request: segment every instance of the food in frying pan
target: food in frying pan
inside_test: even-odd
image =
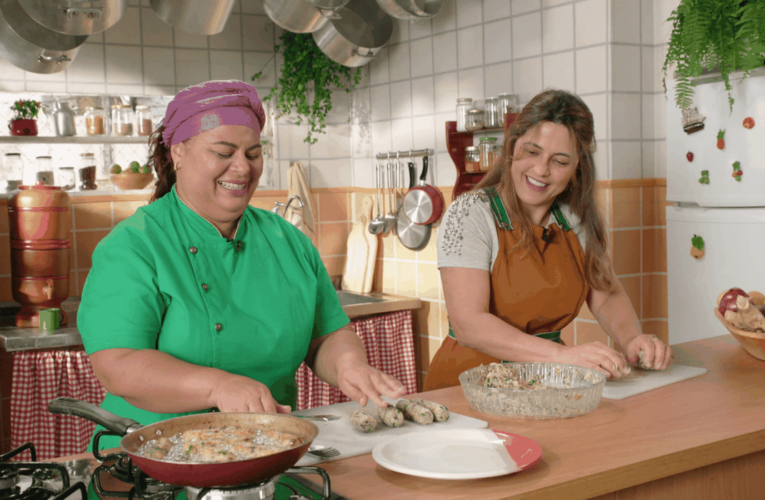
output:
[[[526,381],[521,375],[519,371],[507,364],[491,363],[489,366],[483,381],[480,385],[487,387],[520,390],[544,390],[551,389],[539,380],[533,379]]]
[[[403,412],[406,419],[411,420],[422,425],[428,425],[432,423],[434,419],[433,413],[425,407],[405,399],[401,399],[396,402],[396,407]]]
[[[448,409],[444,406],[436,402],[419,399],[411,399],[412,403],[418,404],[426,408],[432,412],[434,416],[435,422],[443,422],[448,420],[450,415]]]
[[[392,406],[388,406],[384,408],[378,407],[378,416],[383,423],[389,427],[399,427],[404,423],[404,418],[403,414],[399,409]]]
[[[377,427],[377,421],[373,415],[363,408],[358,408],[351,415],[351,422],[357,430],[367,433],[375,431]]]
[[[225,427],[189,430],[171,437],[162,437],[148,441],[137,450],[136,454],[149,458],[179,462],[203,462],[212,463],[251,459],[273,454],[304,444],[303,439],[291,433],[273,430],[230,426]]]

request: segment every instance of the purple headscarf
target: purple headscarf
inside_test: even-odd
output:
[[[188,87],[178,93],[168,106],[163,122],[165,129],[163,133],[163,142],[168,148],[203,132],[222,125],[244,125],[260,133],[265,123],[265,112],[256,90],[252,85],[236,80],[225,80],[223,81],[211,81]]]

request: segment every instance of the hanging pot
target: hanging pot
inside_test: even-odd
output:
[[[102,32],[117,23],[123,15],[127,7],[128,0],[97,0],[93,1],[73,0],[18,0],[20,5],[31,18],[47,28],[63,34],[74,35],[88,35]]]
[[[377,0],[377,2],[386,13],[394,18],[411,21],[431,18],[437,14],[441,8],[442,0]]]
[[[221,33],[237,0],[150,0],[150,5],[157,15],[165,22],[174,27],[187,32],[209,35]]]
[[[418,185],[409,190],[404,198],[403,205],[404,210],[408,218],[416,224],[431,224],[436,222],[442,215],[445,203],[442,193],[434,186],[427,183],[428,163],[428,158],[426,155],[423,159],[423,169]]]
[[[0,0],[0,55],[19,68],[30,72],[46,74],[59,72],[64,70],[70,65],[81,45],[87,40],[87,36],[75,36],[62,34],[49,29],[35,22],[19,4],[18,0]]]
[[[349,0],[265,0],[264,9],[271,20],[283,29],[296,33],[311,33],[326,25],[328,19],[339,19],[340,15],[336,13],[336,10],[346,5]]]
[[[350,67],[358,67],[370,62],[391,37],[393,29],[393,19],[385,13],[374,0],[350,0],[345,7],[336,10],[341,19],[331,19],[321,28],[312,34],[317,45],[327,57],[339,64]]]

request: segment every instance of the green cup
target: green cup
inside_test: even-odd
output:
[[[59,329],[60,323],[60,308],[48,308],[39,310],[39,329],[40,333],[47,333]]]

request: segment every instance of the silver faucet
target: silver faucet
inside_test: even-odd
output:
[[[289,198],[287,204],[276,201],[274,207],[272,207],[270,211],[282,217],[286,217],[286,213],[293,201],[295,201],[298,208],[304,208],[304,203],[302,199],[301,199],[299,195],[294,195]],[[282,207],[284,207],[282,212],[281,209]]]

